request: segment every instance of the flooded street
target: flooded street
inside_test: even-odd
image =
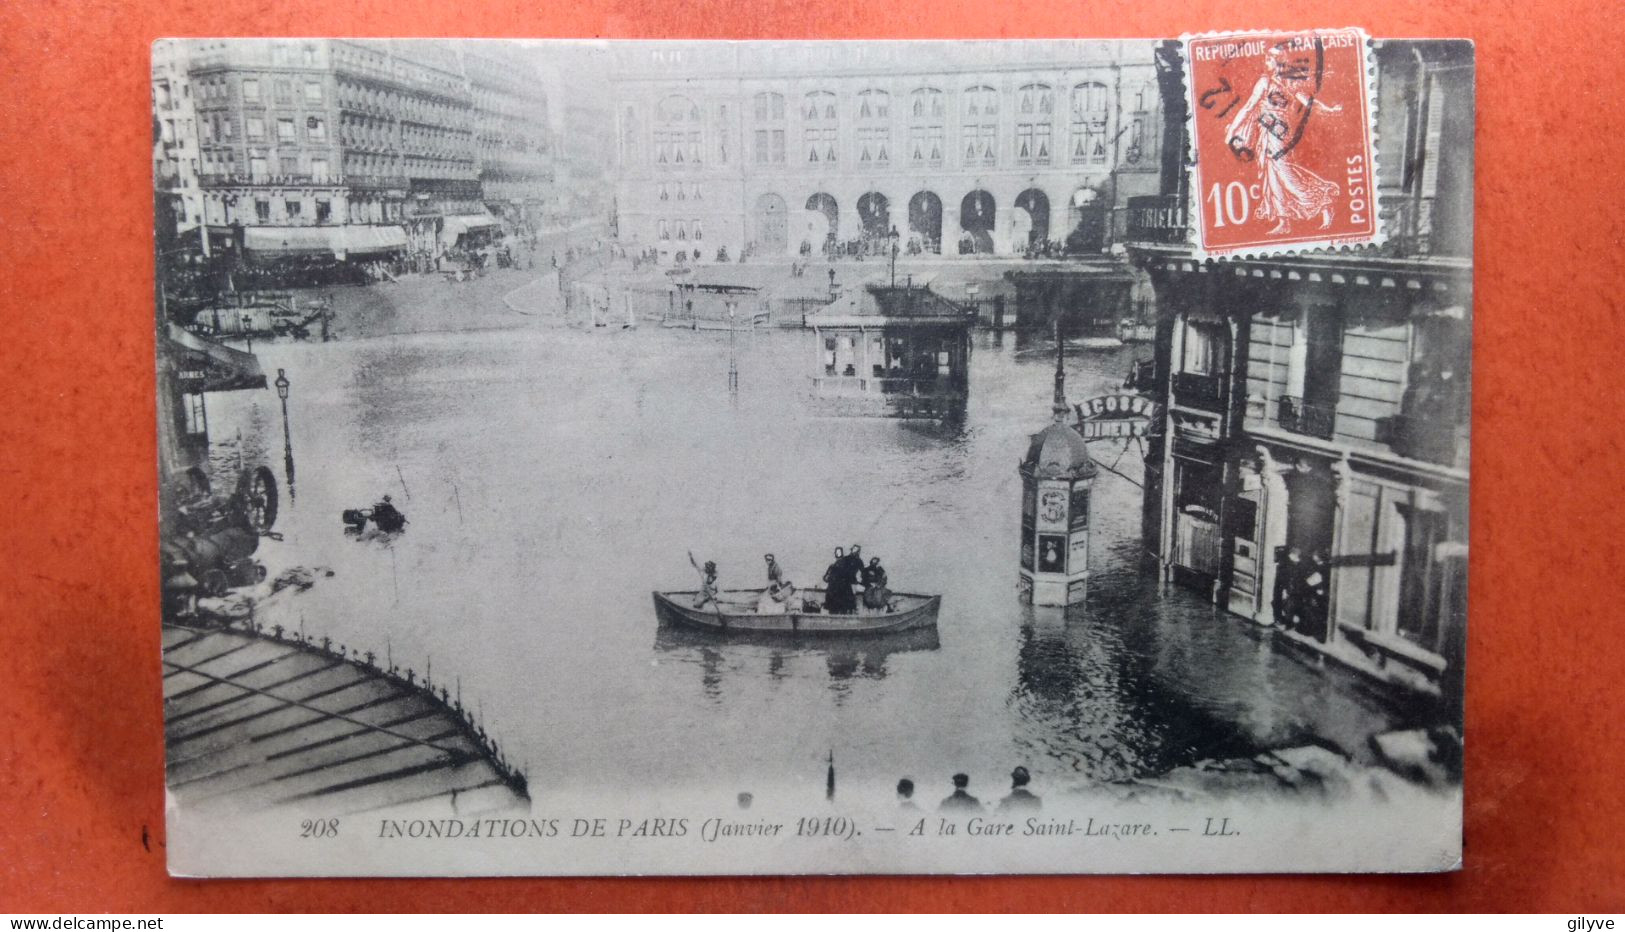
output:
[[[1021,606],[1016,593],[1021,484],[1016,470],[1030,434],[1047,423],[1054,365],[1051,346],[988,333],[975,337],[966,424],[949,432],[896,421],[815,418],[804,401],[815,356],[811,333],[792,330],[737,335],[738,396],[728,393],[729,334],[660,329],[569,329],[549,320],[518,319],[508,328],[254,346],[268,372],[286,368],[297,493],[259,553],[272,576],[291,566],[329,567],[334,575],[257,618],[388,657],[460,695],[544,800],[550,789],[732,786],[757,793],[821,799],[826,755],[833,749],[843,784],[882,794],[907,774],[932,798],[955,770],[971,773],[974,787],[1000,787],[1013,764],[1025,764],[1043,793],[1158,773],[1189,762],[1320,740],[1361,755],[1367,736],[1395,724],[1391,714],[1343,670],[1316,670],[1192,591],[1159,584],[1140,564],[1140,489],[1104,469],[1095,483],[1089,602],[1068,611]],[[856,543],[887,566],[894,590],[943,594],[936,638],[828,643],[741,643],[657,630],[650,590],[696,588],[688,557],[717,561],[725,588],[760,587],[769,551],[798,585],[817,585],[835,547]],[[209,414],[219,457],[266,461],[281,475],[281,414],[272,391],[211,396]],[[1139,349],[1070,354],[1066,391],[1073,402],[1117,388]],[[389,493],[411,521],[395,540],[347,537],[339,513],[369,505]],[[1138,480],[1139,450],[1095,443],[1097,459]]]

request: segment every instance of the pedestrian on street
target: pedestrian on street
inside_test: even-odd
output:
[[[1030,774],[1024,766],[1018,766],[1011,772],[1012,791],[1000,801],[997,807],[998,812],[1036,811],[1041,809],[1041,799],[1026,788],[1030,780]]]
[[[969,780],[968,775],[962,773],[958,773],[951,777],[955,790],[939,804],[939,811],[971,811],[978,812],[982,811],[982,805],[976,797],[968,793],[967,789]]]

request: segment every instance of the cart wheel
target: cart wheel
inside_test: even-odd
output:
[[[261,531],[269,531],[274,524],[278,513],[278,493],[274,475],[268,467],[262,465],[243,475],[239,481],[238,494],[240,503],[252,526]]]

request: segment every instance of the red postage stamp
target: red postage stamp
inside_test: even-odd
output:
[[[1190,196],[1196,247],[1209,256],[1269,254],[1381,242],[1381,231],[1374,188],[1373,101],[1368,76],[1368,39],[1362,29],[1347,29],[1209,34],[1184,37],[1192,154],[1195,160]]]

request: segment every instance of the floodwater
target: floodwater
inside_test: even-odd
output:
[[[1068,611],[1023,607],[1016,598],[1021,455],[1049,416],[1054,361],[1048,343],[1025,344],[1014,335],[977,335],[965,425],[949,432],[889,420],[817,419],[804,403],[816,352],[806,331],[737,335],[738,396],[727,392],[730,334],[641,328],[584,330],[533,322],[511,329],[405,335],[328,343],[255,345],[268,372],[286,367],[297,492],[260,554],[272,575],[294,565],[331,568],[309,592],[271,601],[258,619],[376,653],[459,694],[512,760],[528,767],[533,792],[713,788],[821,798],[827,754],[833,751],[843,781],[886,793],[899,776],[911,776],[929,799],[961,770],[985,793],[1002,788],[1012,765],[1028,766],[1041,793],[1157,773],[1199,760],[1321,740],[1356,753],[1395,717],[1353,677],[1288,654],[1196,593],[1161,583],[1139,563],[1139,488],[1103,470],[1096,481],[1089,602]],[[696,587],[688,555],[718,562],[724,587],[761,586],[764,553],[774,552],[794,582],[816,585],[836,546],[856,543],[885,562],[894,590],[943,594],[936,639],[753,644],[657,631],[650,590]],[[281,479],[281,415],[273,392],[210,396],[211,423],[220,456],[270,462]],[[1067,393],[1075,401],[1113,389],[1144,348],[1071,354]],[[339,513],[388,493],[411,520],[393,541],[345,535]],[[1139,479],[1140,454],[1102,442],[1096,458]]]

